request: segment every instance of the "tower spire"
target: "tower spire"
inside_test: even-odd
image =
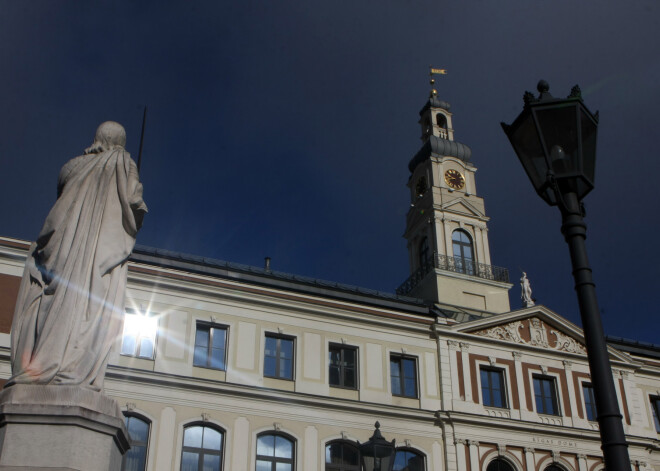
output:
[[[434,75],[438,74],[440,75],[444,75],[448,74],[446,69],[441,69],[435,68],[430,65],[429,67],[430,85],[431,85],[430,98],[433,98],[437,96],[437,91],[434,87],[435,83]]]

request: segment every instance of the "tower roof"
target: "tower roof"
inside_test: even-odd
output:
[[[429,98],[429,99],[419,113],[421,115],[427,110],[431,107],[445,109],[443,110],[450,111],[451,106],[449,103],[440,99],[434,96]]]
[[[453,156],[465,162],[469,162],[471,157],[471,149],[466,145],[456,141],[452,141],[431,135],[421,148],[409,162],[408,167],[411,173],[412,173],[419,164],[429,158],[432,154],[436,154],[444,156]]]

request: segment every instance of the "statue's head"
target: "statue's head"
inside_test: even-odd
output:
[[[85,154],[98,153],[117,148],[124,149],[126,142],[126,133],[122,125],[113,121],[106,121],[99,126],[96,132],[94,142],[89,148],[85,149]]]

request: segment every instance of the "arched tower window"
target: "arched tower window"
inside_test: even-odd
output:
[[[497,458],[490,463],[485,471],[515,471],[514,467],[506,461],[500,458]]]
[[[430,255],[430,251],[429,247],[428,238],[425,236],[419,244],[418,255],[419,268],[425,267],[431,263],[429,259]]]
[[[393,468],[393,471],[426,471],[425,463],[425,459],[424,455],[410,448],[398,448],[395,455],[395,460]]]
[[[258,436],[257,441],[256,471],[294,471],[295,441],[292,437],[282,433],[263,433]]]
[[[360,471],[360,455],[357,446],[352,442],[345,440],[338,440],[330,442],[326,446],[326,464],[325,471]]]
[[[144,471],[146,467],[147,451],[149,438],[150,424],[148,420],[136,414],[124,414],[125,424],[129,434],[130,450],[123,456],[122,467],[122,471]]]
[[[187,426],[184,430],[184,435],[181,464],[181,471],[222,471],[222,466],[224,435],[224,431],[207,425],[197,424]]]
[[[475,263],[473,245],[470,235],[465,231],[461,229],[458,229],[453,232],[452,236],[453,254],[455,267],[457,272],[473,275],[475,274]]]
[[[445,139],[448,137],[447,132],[447,119],[445,115],[441,113],[437,113],[436,116],[436,123],[437,125],[440,129],[440,137],[445,138]]]

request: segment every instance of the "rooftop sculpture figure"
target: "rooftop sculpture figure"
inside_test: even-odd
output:
[[[48,215],[36,241],[30,248],[18,296],[11,334],[12,376],[5,387],[17,384],[36,384],[77,386],[101,392],[110,348],[121,331],[127,275],[127,260],[132,251],[147,208],[143,200],[137,167],[125,149],[126,133],[119,123],[108,121],[99,126],[92,146],[65,164],[60,172],[57,189],[57,200]]]

